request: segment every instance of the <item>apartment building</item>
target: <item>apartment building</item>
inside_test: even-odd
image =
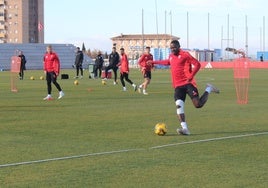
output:
[[[44,23],[44,0],[0,0],[0,43],[44,43],[44,31],[43,27]]]

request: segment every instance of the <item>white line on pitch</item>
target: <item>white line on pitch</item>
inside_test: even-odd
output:
[[[29,161],[14,163],[4,164],[0,165],[0,168],[4,167],[8,167],[15,166],[31,164],[38,163],[49,162],[63,160],[79,158],[87,157],[91,156],[104,155],[110,154],[123,153],[134,151],[144,150],[142,149],[127,149],[123,150],[111,151],[105,152],[93,153],[78,155],[62,157],[46,159],[39,160]]]
[[[55,161],[73,159],[77,158],[90,157],[88,156],[106,155],[120,153],[132,152],[137,151],[143,151],[147,149],[131,149],[119,150],[103,152],[93,153],[79,155],[69,156],[54,158],[37,160],[21,162],[4,164],[0,165],[0,168],[7,167],[17,166],[24,165],[28,165],[38,163],[50,162]],[[263,135],[268,134],[268,132],[263,132],[259,133],[255,133],[249,134],[239,135],[224,137],[213,138],[200,140],[196,140],[185,142],[176,143],[164,145],[156,146],[148,148],[150,149],[158,149],[166,147],[170,147],[180,145],[191,144],[204,142],[208,142],[213,141],[230,139],[246,137],[253,136]]]
[[[268,132],[263,132],[259,133],[254,133],[250,134],[238,135],[223,137],[213,138],[200,140],[196,140],[185,142],[169,144],[165,145],[156,146],[149,148],[152,149],[157,149],[167,147],[175,146],[179,145],[192,144],[196,143],[207,142],[221,140],[231,139],[238,138],[253,136],[262,135],[268,134]]]

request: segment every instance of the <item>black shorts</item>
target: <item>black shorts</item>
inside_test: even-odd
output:
[[[55,82],[57,80],[57,76],[56,76],[55,72],[47,72],[46,75],[46,80],[49,82]]]
[[[174,98],[175,101],[181,99],[179,100],[185,101],[186,97],[186,94],[188,94],[191,99],[198,97],[199,97],[198,89],[193,85],[191,84],[187,84],[185,85],[176,87],[175,89]]]
[[[143,73],[143,77],[146,78],[151,79],[151,71],[146,71]]]

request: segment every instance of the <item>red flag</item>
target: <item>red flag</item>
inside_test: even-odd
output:
[[[42,25],[40,21],[38,24],[38,30],[39,32],[43,30],[44,27],[43,24]]]

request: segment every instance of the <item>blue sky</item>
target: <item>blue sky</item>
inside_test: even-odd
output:
[[[61,0],[57,1],[53,0],[45,0],[45,20],[44,27],[46,43],[70,43],[79,46],[84,42],[87,49],[99,49],[103,51],[110,51],[112,44],[110,38],[122,34],[142,34],[142,8],[144,12],[144,34],[159,33],[171,33],[171,25],[172,27],[172,34],[181,38],[180,40],[182,47],[196,48],[203,49],[208,47],[212,49],[216,48],[227,47],[228,16],[229,14],[229,40],[229,46],[239,49],[245,49],[246,39],[246,22],[248,27],[248,48],[249,54],[255,54],[258,50],[268,49],[268,12],[268,4],[266,0],[162,0],[137,0],[133,1],[125,0],[105,0],[101,1],[93,0]],[[265,35],[263,33],[263,22],[265,16]],[[187,12],[188,14],[188,24],[189,28],[187,31]],[[170,21],[171,17],[169,13],[172,12],[172,25]],[[158,20],[158,28],[155,21]],[[264,35],[265,37],[265,44],[263,41]],[[165,21],[165,11],[167,12]],[[157,11],[157,20],[156,17],[156,9]]]

